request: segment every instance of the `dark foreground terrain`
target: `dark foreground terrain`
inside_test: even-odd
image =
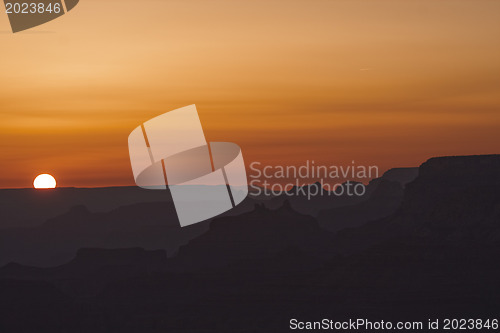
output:
[[[305,322],[330,318],[338,321],[352,318],[392,321],[461,318],[500,319],[500,155],[434,158],[424,163],[413,181],[406,179],[416,170],[396,171],[404,175],[398,178],[393,173],[372,182],[369,196],[361,201],[327,205],[319,199],[311,204],[317,206],[318,214],[306,215],[304,209],[305,202],[299,198],[264,202],[248,199],[240,215],[219,217],[183,238],[171,254],[158,245],[114,249],[83,247],[68,262],[52,267],[34,267],[11,262],[0,269],[0,332],[290,332],[289,322],[292,317]],[[93,214],[81,206],[39,227],[39,244],[48,237],[76,237],[73,227],[82,232],[90,230],[100,237],[115,239],[114,223],[123,219],[132,234],[141,218],[137,212],[147,208],[151,213],[160,202],[124,207],[106,214]],[[31,230],[3,231],[0,238],[25,240],[23,247],[9,246],[11,254],[30,261],[35,257],[18,251],[30,252],[28,237],[37,238]],[[159,222],[148,225],[152,229],[142,237],[154,239],[155,229],[159,238],[174,227]],[[68,221],[74,221],[70,230],[58,233]],[[46,253],[58,254],[57,247],[39,256],[47,262]],[[88,235],[78,240],[82,246],[88,244]],[[144,220],[155,221],[154,215]],[[105,233],[95,230],[106,227]]]

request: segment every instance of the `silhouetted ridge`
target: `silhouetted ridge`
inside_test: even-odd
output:
[[[497,318],[500,307],[500,268],[500,187],[497,156],[434,158],[421,165],[423,172],[403,190],[401,180],[381,178],[370,183],[367,201],[348,201],[345,217],[353,217],[358,210],[362,219],[374,218],[381,204],[392,211],[386,217],[366,222],[360,226],[343,229],[334,236],[320,229],[313,217],[301,214],[309,201],[291,197],[255,205],[253,201],[246,201],[249,212],[239,216],[217,218],[206,232],[182,248],[178,256],[165,261],[165,254],[136,248],[115,250],[99,249],[82,249],[70,263],[57,267],[42,269],[11,264],[0,270],[0,325],[2,332],[230,332],[289,332],[289,319],[316,320],[328,317],[342,322],[354,318],[389,321],[424,320],[424,333],[427,318]],[[12,240],[23,249],[45,235],[46,227],[33,232],[33,239],[16,238],[15,232],[0,239],[0,247]],[[339,201],[317,197],[313,207],[338,208]],[[154,235],[164,230],[171,236],[175,228],[164,229],[151,225]],[[104,222],[92,213],[84,224]],[[77,242],[85,227],[72,234],[71,242]],[[131,228],[130,232],[143,236],[144,230]],[[73,221],[67,218],[60,221],[62,226]],[[402,201],[402,205],[393,209],[389,206]],[[116,218],[115,212],[106,218]],[[92,233],[86,241],[93,241]],[[50,229],[57,237],[56,229]]]
[[[304,214],[302,214],[293,209],[293,208],[289,200],[287,198],[285,201],[284,199],[283,205],[279,208],[278,209],[278,213],[279,213],[283,216],[287,216],[291,217],[300,216],[298,215],[307,216]]]
[[[81,205],[73,207],[63,214],[49,220],[42,225],[34,228],[0,230],[0,266],[12,261],[18,262],[25,265],[50,267],[64,263],[72,259],[79,248],[121,248],[142,247],[148,249],[165,249],[169,255],[173,255],[177,250],[179,246],[207,230],[209,222],[200,223],[181,229],[172,202],[147,202],[122,207],[103,213],[90,212],[85,206]]]
[[[404,189],[407,184],[415,180],[418,175],[418,168],[394,168],[385,172],[382,177],[371,180],[366,187],[366,193],[363,197],[357,198],[349,204],[323,209],[318,213],[318,220],[321,226],[326,229],[333,232],[337,232],[344,229],[358,227],[372,221],[387,217],[394,213],[401,204],[404,194]]]
[[[294,247],[312,255],[321,256],[325,255],[330,245],[331,236],[328,232],[321,229],[314,218],[296,212],[286,199],[280,208],[273,210],[268,209],[261,205],[256,205],[253,211],[234,217],[222,217],[213,221],[208,232],[193,240],[179,250],[179,256],[172,261],[178,266],[196,268],[208,266],[221,266],[252,258],[262,258],[272,255],[289,248]]]
[[[40,225],[48,219],[67,211],[72,207],[80,205],[87,207],[93,212],[104,212],[112,210],[122,206],[130,205],[134,203],[168,201],[170,197],[163,191],[154,191],[146,190],[135,186],[133,187],[82,188],[58,188],[47,191],[40,191],[33,189],[0,189],[0,229],[12,227],[23,227]]]
[[[374,188],[369,196],[369,199],[360,203],[354,205],[335,208],[321,211],[318,217],[319,222],[322,227],[328,230],[335,232],[347,228],[352,228],[360,226],[372,221],[389,216],[395,212],[400,205],[403,197],[404,192],[401,183],[394,181],[390,181],[380,178],[370,183]]]
[[[400,214],[411,214],[423,221],[453,219],[452,215],[447,215],[443,210],[447,211],[451,214],[453,210],[458,211],[469,209],[475,210],[479,214],[488,213],[483,209],[486,204],[491,204],[499,199],[497,191],[500,184],[500,155],[487,155],[483,156],[461,156],[433,158],[422,164],[417,179],[407,186]],[[456,214],[455,219],[469,219],[469,214],[462,215]],[[438,217],[436,209],[446,214]]]
[[[500,180],[500,155],[477,155],[473,156],[459,156],[439,157],[431,158],[419,167],[419,178],[423,179],[427,179],[448,181],[454,179],[458,179],[462,182],[480,181],[482,183],[493,183],[497,184]]]
[[[382,175],[381,179],[385,180],[400,183],[404,187],[409,183],[416,179],[419,173],[419,168],[415,167],[410,168],[393,168],[388,170]]]
[[[301,191],[298,191],[298,190],[303,188],[304,189],[311,188],[321,189],[324,186],[318,181],[315,182],[310,184],[308,184],[301,186],[297,186],[295,185],[290,187],[287,191],[290,194],[296,195],[298,192],[298,196],[299,196],[303,195]]]
[[[500,155],[488,155],[484,156],[462,156],[433,158],[424,163],[420,168],[418,177],[412,182],[407,185],[401,206],[394,215],[383,220],[376,221],[356,229],[340,231],[336,244],[345,250],[350,251],[355,249],[366,248],[376,243],[391,239],[405,239],[409,237],[420,243],[432,242],[440,246],[463,246],[468,242],[475,242],[480,246],[484,246],[492,241],[491,235],[497,235],[500,231],[500,212],[498,208],[500,204]]]

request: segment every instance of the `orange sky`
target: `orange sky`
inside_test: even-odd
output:
[[[59,186],[133,185],[126,138],[130,131],[149,118],[178,107],[196,103],[208,140],[237,142],[242,148],[246,162],[258,161],[271,164],[303,164],[308,159],[320,164],[347,164],[354,160],[359,164],[379,165],[382,170],[394,166],[416,166],[430,157],[444,155],[500,153],[500,1],[474,0],[395,0],[391,1],[373,0],[289,0],[285,1],[151,0],[132,1],[83,0],[67,15],[29,31],[12,35],[6,14],[0,12],[0,188],[30,187],[36,174],[48,172],[57,177]]]

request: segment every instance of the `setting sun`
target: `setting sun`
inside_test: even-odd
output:
[[[48,174],[42,174],[38,176],[35,179],[33,184],[35,189],[51,189],[56,187],[56,181],[54,177],[52,175]]]

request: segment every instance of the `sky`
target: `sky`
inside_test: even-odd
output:
[[[81,0],[79,5],[63,17],[25,32],[11,34],[6,13],[0,14],[0,188],[31,187],[36,174],[49,173],[57,178],[59,186],[91,187],[134,185],[126,141],[130,132],[146,120],[179,107],[196,104],[208,141],[233,141],[241,146],[247,164],[257,161],[268,165],[301,165],[310,160],[326,165],[360,164],[377,165],[383,170],[393,167],[417,166],[433,156],[500,153],[500,0],[289,0],[285,1],[267,0],[174,0]]]

